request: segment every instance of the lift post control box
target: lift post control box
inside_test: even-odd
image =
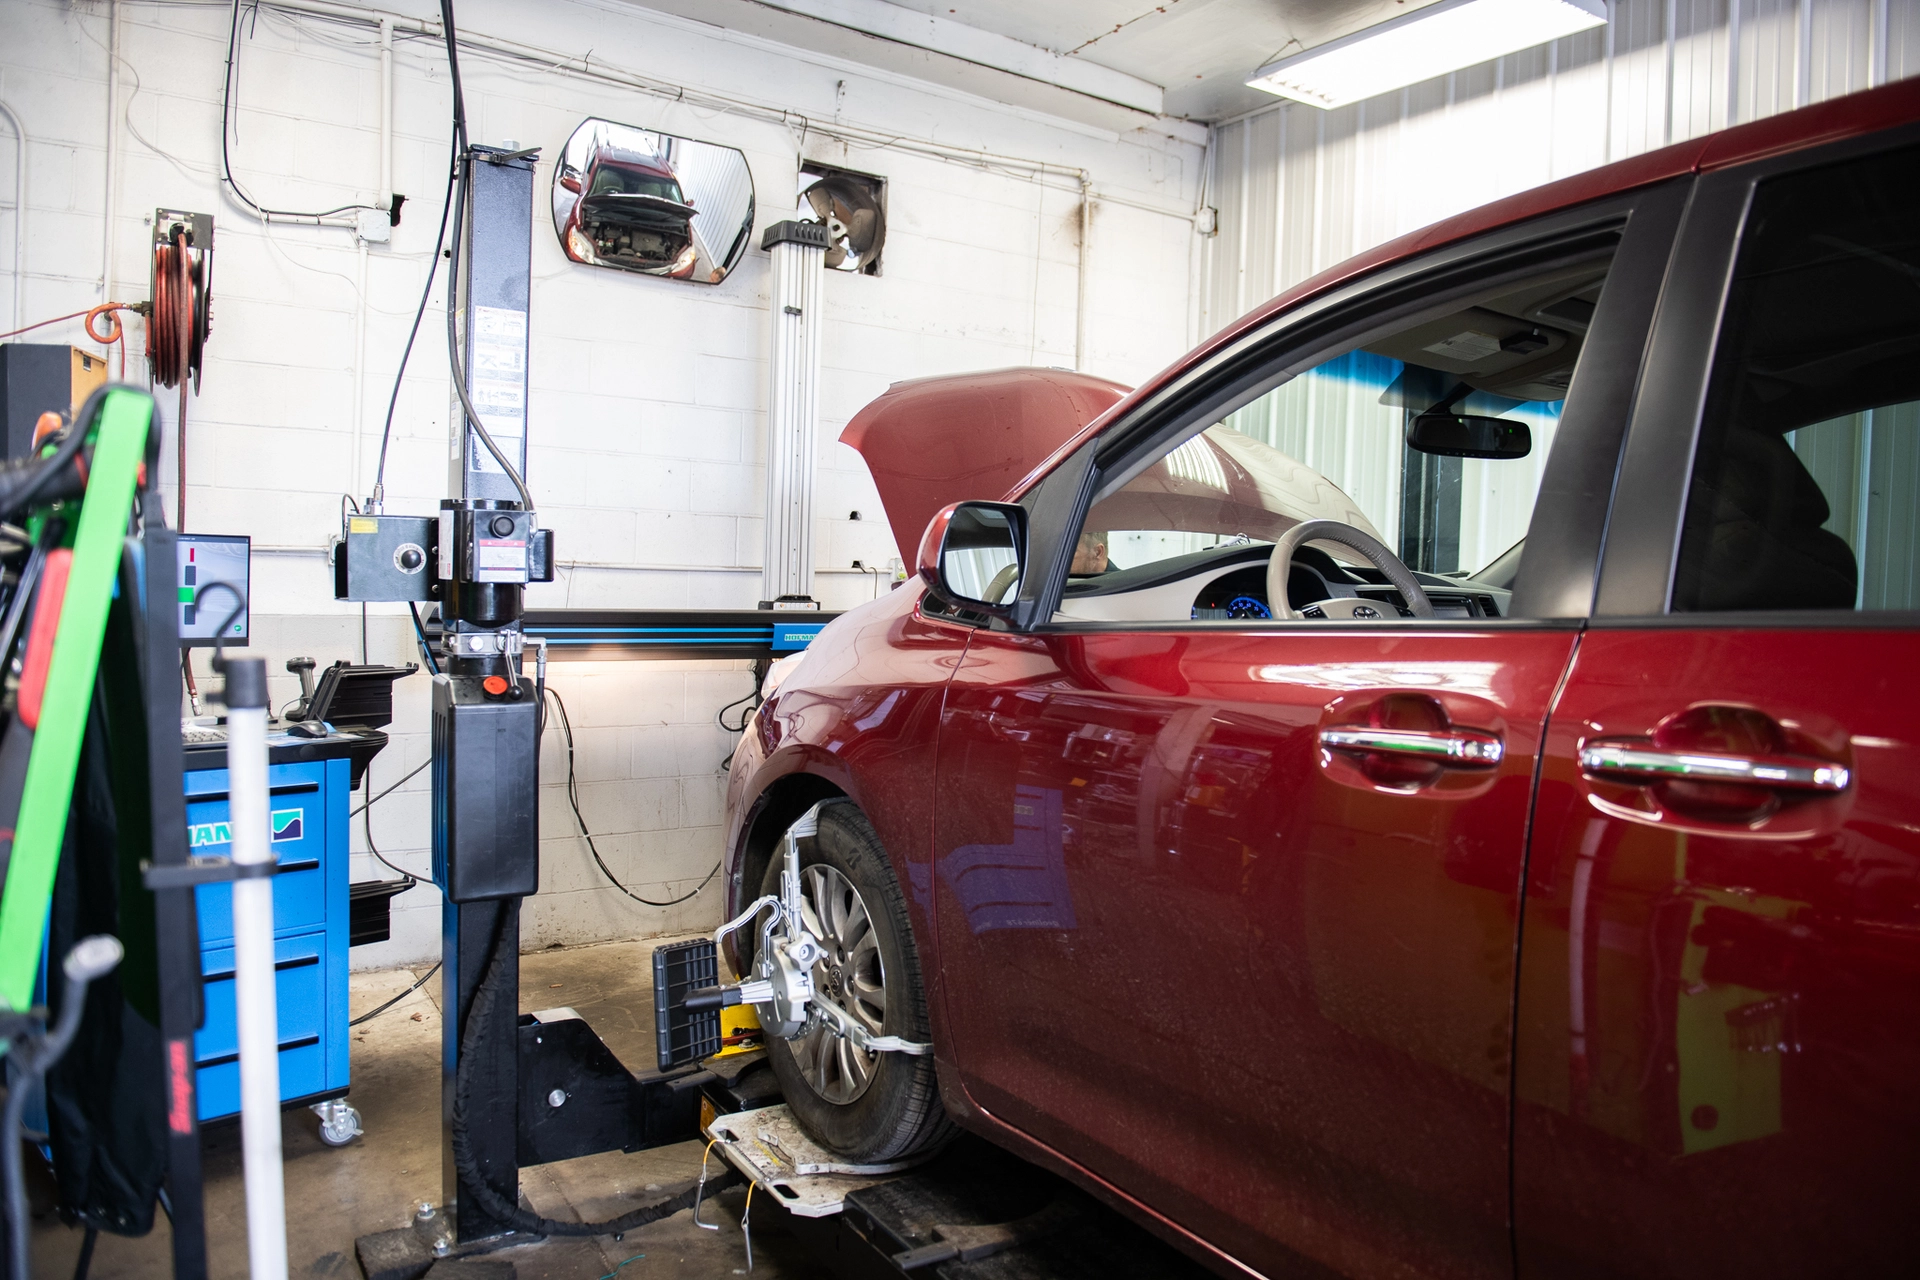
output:
[[[336,599],[369,602],[427,601],[440,597],[435,569],[438,556],[439,522],[432,517],[353,514],[346,515],[342,540],[335,548],[334,581]]]
[[[432,745],[437,774],[434,780],[433,875],[449,901],[457,903],[526,896],[538,891],[538,702],[534,680],[498,675],[436,675],[432,698]]]

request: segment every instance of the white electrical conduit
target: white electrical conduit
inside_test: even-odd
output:
[[[105,191],[102,245],[101,303],[110,301],[113,287],[114,259],[114,221],[117,193],[119,114],[120,10],[118,0],[109,0],[108,87]]]
[[[753,99],[703,90],[695,90],[625,71],[611,65],[461,28],[457,39],[462,47],[489,52],[575,76],[638,91],[670,101],[719,110],[859,144],[996,169],[1066,179],[1063,189],[1077,190],[1080,182],[1092,178],[1085,169],[907,138],[895,134],[839,123],[823,124],[797,112]],[[266,8],[331,18],[377,27],[384,21],[392,30],[441,39],[440,22],[332,0],[261,0]],[[1191,223],[1195,215],[1189,209],[1093,191],[1095,202],[1126,206]]]
[[[380,184],[375,203],[380,208],[391,212],[393,205],[392,155],[393,119],[393,52],[392,39],[393,29],[391,19],[383,16],[379,20],[380,46],[380,91],[381,95]]]
[[[285,1280],[288,1274],[279,1085],[272,879],[258,875],[234,880],[232,887],[235,987],[241,1079],[241,1117],[250,1280]],[[226,662],[228,783],[232,862],[241,868],[273,861],[269,833],[268,752],[266,742],[267,703],[264,659],[233,659]]]
[[[24,264],[24,231],[27,212],[27,136],[17,115],[4,101],[0,101],[0,116],[4,117],[17,136],[14,196],[14,236],[12,262],[12,321],[9,329],[17,331],[23,324]]]

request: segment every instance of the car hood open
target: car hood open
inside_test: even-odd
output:
[[[855,415],[839,438],[861,454],[873,477],[902,557],[911,560],[929,521],[943,506],[962,500],[999,500],[1058,448],[1127,394],[1130,388],[1096,376],[1057,369],[1020,367],[926,378],[897,383]]]
[[[693,218],[696,211],[693,206],[661,197],[631,193],[611,192],[585,197],[580,202],[581,221],[586,222],[608,222],[617,224],[668,227],[681,227]]]

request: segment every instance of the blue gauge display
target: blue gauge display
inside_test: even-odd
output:
[[[1271,619],[1273,615],[1267,604],[1258,598],[1242,594],[1234,597],[1227,602],[1225,608],[1227,616],[1234,619]]]

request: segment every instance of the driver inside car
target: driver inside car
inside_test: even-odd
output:
[[[1082,577],[1107,573],[1111,567],[1109,560],[1105,532],[1086,529],[1079,537],[1069,571],[1069,576]]]

